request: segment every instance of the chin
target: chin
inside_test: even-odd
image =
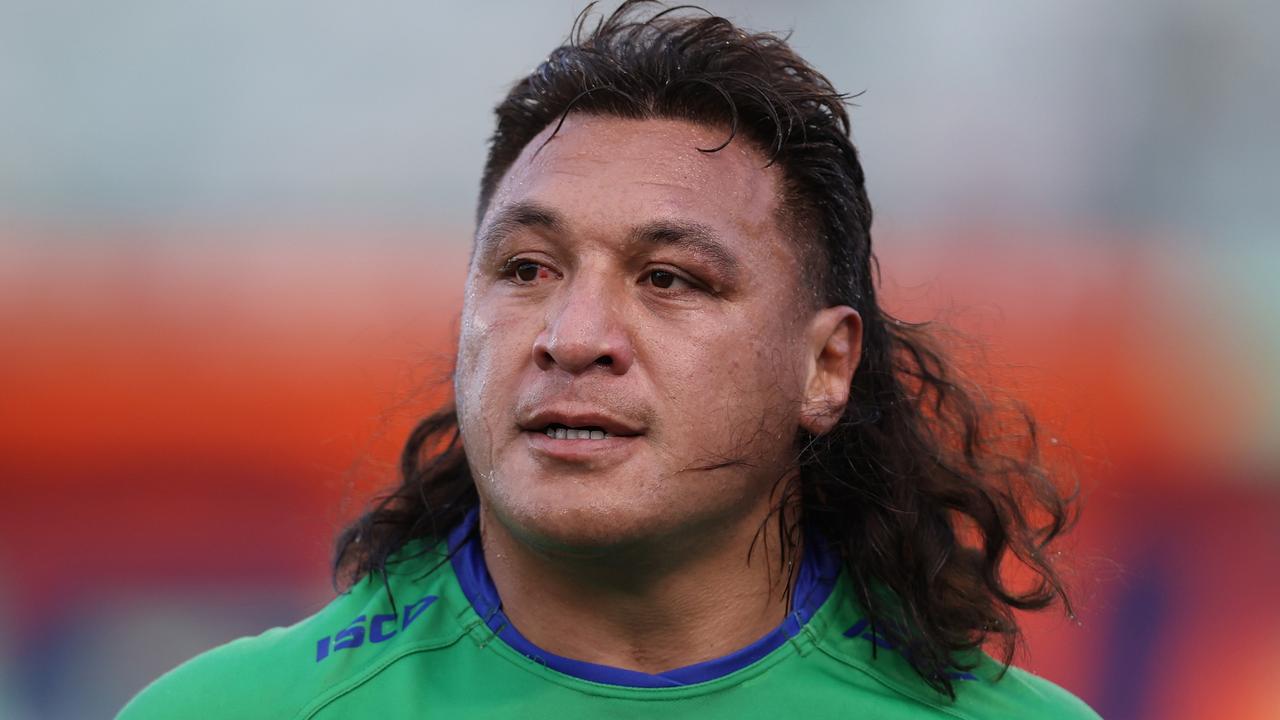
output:
[[[591,488],[575,483],[570,487],[544,487],[505,494],[501,492],[488,495],[485,500],[488,509],[510,534],[522,543],[545,552],[590,556],[609,553],[658,541],[680,524],[670,515],[670,505],[666,503],[654,504],[656,497],[641,498],[632,492],[622,496],[601,493],[599,488]]]

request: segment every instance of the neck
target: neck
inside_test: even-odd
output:
[[[582,557],[544,551],[522,542],[482,506],[480,522],[485,561],[507,618],[532,644],[559,656],[601,665],[656,674],[727,655],[763,637],[780,624],[788,612],[789,583],[795,575],[778,563],[783,541],[776,522],[765,522],[767,510],[737,527],[718,530],[713,537],[687,538]],[[792,547],[785,557],[798,560],[800,547]]]

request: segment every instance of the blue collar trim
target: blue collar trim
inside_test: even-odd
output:
[[[570,659],[543,650],[524,637],[510,622],[503,611],[500,598],[487,569],[477,527],[478,510],[473,509],[448,537],[454,572],[467,599],[489,628],[504,642],[533,661],[564,674],[600,684],[640,688],[678,687],[706,682],[725,676],[760,660],[795,636],[831,594],[841,570],[840,557],[821,542],[808,537],[792,597],[792,609],[780,625],[762,638],[739,650],[721,657],[658,674],[651,674]]]

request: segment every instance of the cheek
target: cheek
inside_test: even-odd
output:
[[[689,353],[668,352],[660,356],[666,365],[668,401],[679,407],[679,426],[688,436],[702,438],[700,444],[714,439],[717,446],[707,450],[728,454],[736,448],[751,447],[761,456],[771,456],[779,452],[789,452],[799,423],[802,370],[796,343],[788,329],[768,323],[751,325],[745,323],[733,329],[725,328],[713,335],[704,335]]]
[[[460,325],[458,348],[454,374],[454,390],[459,416],[465,416],[471,411],[479,408],[478,393],[490,359],[483,354],[490,334],[490,326],[467,307],[464,312]]]
[[[464,311],[460,326],[458,349],[454,377],[454,394],[464,441],[470,449],[482,450],[488,443],[486,428],[493,423],[495,414],[502,410],[492,401],[496,394],[503,397],[505,384],[518,369],[514,362],[528,353],[520,353],[514,345],[518,341],[512,328],[494,320],[494,315],[482,304],[470,304]]]
[[[734,384],[738,390],[737,396],[749,411],[774,422],[784,422],[787,418],[798,417],[799,399],[797,376],[798,372],[791,346],[756,336],[740,353],[737,360],[726,375],[728,381]]]

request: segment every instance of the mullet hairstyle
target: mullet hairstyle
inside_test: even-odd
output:
[[[754,144],[783,172],[782,222],[801,239],[816,307],[847,305],[861,313],[864,345],[847,406],[836,428],[818,437],[800,430],[797,440],[797,473],[773,517],[793,541],[797,524],[786,509],[796,506],[806,528],[840,552],[873,633],[899,649],[927,684],[954,699],[953,672],[973,667],[963,659],[977,648],[993,648],[1007,668],[1022,638],[1012,611],[1042,609],[1060,599],[1071,613],[1063,581],[1048,546],[1074,524],[1077,493],[1063,494],[1041,460],[1034,419],[1021,407],[1004,408],[963,384],[925,325],[900,322],[881,309],[876,298],[877,267],[869,232],[872,215],[845,105],[847,98],[776,35],[747,33],[723,18],[686,6],[644,12],[647,0],[630,1],[589,27],[591,5],[578,16],[568,40],[511,90],[499,106],[479,195],[478,219],[505,173],[535,136],[574,113],[633,119],[676,119],[727,130],[723,142],[702,152],[718,152],[738,137]],[[422,420],[409,437],[400,459],[402,481],[338,536],[333,566],[335,585],[345,589],[363,577],[385,576],[399,551],[412,540],[438,541],[478,503],[452,405]],[[1023,580],[1010,583],[1010,568]]]

